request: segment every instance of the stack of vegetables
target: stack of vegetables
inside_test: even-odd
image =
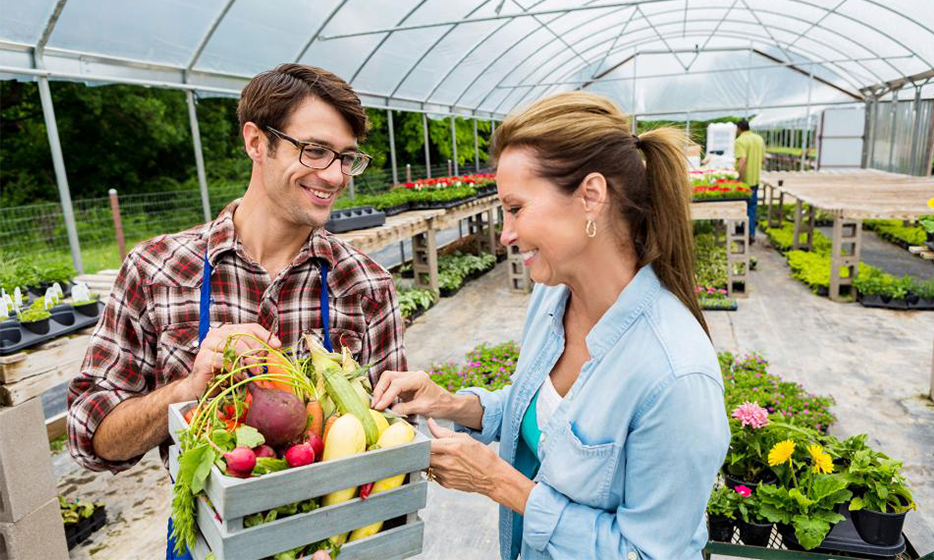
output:
[[[369,408],[372,390],[366,367],[359,367],[345,347],[342,353],[328,353],[313,336],[305,335],[304,342],[311,352],[307,358],[299,359],[294,353],[273,348],[250,335],[237,335],[228,339],[224,352],[224,369],[206,389],[203,396],[184,413],[187,427],[179,433],[179,468],[174,487],[172,512],[178,551],[195,545],[195,496],[202,492],[213,466],[229,477],[249,478],[409,443],[415,438],[415,430],[405,421],[388,411],[378,412]],[[245,527],[271,521],[279,516],[305,512],[396,488],[403,484],[405,473],[357,487],[350,487],[319,497],[243,518]],[[319,550],[329,550],[334,557],[343,543],[369,537],[381,529],[380,522],[291,551],[297,556]],[[232,348],[238,336],[251,338],[260,344],[258,349],[238,356]]]

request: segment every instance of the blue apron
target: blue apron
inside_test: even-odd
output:
[[[208,259],[208,255],[206,250],[204,262],[199,311],[199,346],[210,330],[210,316],[211,288],[210,279],[212,271],[212,267]],[[321,279],[320,304],[322,316],[323,345],[329,352],[333,352],[328,326],[329,322],[328,288],[327,281],[328,267],[325,261],[319,260]],[[182,555],[175,554],[175,541],[172,537],[173,523],[170,516],[168,523],[166,560],[192,560],[191,552],[186,549]]]

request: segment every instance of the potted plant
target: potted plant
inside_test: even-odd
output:
[[[901,470],[903,463],[889,458],[884,454],[865,448],[854,451],[845,474],[855,495],[849,506],[854,525],[861,538],[868,543],[878,545],[894,545],[898,543],[907,511],[917,508]]]
[[[727,485],[731,488],[741,485],[754,490],[759,483],[775,480],[775,475],[764,460],[773,436],[767,427],[770,423],[767,411],[755,402],[744,402],[732,411],[730,421],[731,441],[722,471]]]
[[[740,538],[744,544],[755,546],[768,546],[773,523],[767,520],[760,512],[760,503],[749,487],[739,485],[734,488],[735,499],[737,503],[736,508],[741,520],[739,527]]]
[[[769,452],[769,464],[778,470],[780,484],[762,484],[755,490],[760,502],[759,513],[770,521],[777,524],[785,542],[799,545],[807,550],[819,547],[833,526],[846,518],[837,511],[839,504],[845,503],[852,497],[847,478],[838,473],[834,474],[833,458],[817,442],[807,445],[788,439],[774,445]]]
[[[731,542],[734,531],[734,525],[736,506],[736,491],[724,485],[717,485],[711,493],[707,507],[707,517],[709,538],[716,541],[725,542]]]
[[[50,320],[51,314],[44,307],[44,299],[41,298],[34,301],[30,308],[20,312],[19,319],[22,326],[26,329],[36,334],[41,335],[49,334],[50,326]]]
[[[927,237],[925,245],[934,252],[934,214],[930,214],[928,215],[923,215],[919,217],[919,224],[925,232]],[[934,196],[928,202],[929,207],[934,208]]]
[[[70,550],[85,540],[93,532],[103,527],[106,521],[106,512],[103,505],[81,500],[70,501],[59,495],[60,510],[65,529],[68,548]]]

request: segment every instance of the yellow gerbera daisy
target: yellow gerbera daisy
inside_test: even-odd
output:
[[[770,466],[776,466],[784,463],[790,459],[795,449],[795,443],[790,440],[785,440],[774,445],[768,455],[768,462]]]
[[[928,204],[929,207],[934,208],[934,197],[933,197],[929,199],[927,204]]]
[[[833,465],[831,457],[826,453],[824,453],[821,446],[814,444],[807,448],[814,463],[813,468],[814,473],[822,472],[825,474],[829,474],[833,472]]]

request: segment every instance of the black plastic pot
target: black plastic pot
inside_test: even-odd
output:
[[[739,528],[740,538],[744,544],[755,546],[768,546],[772,530],[772,523],[768,522],[764,523],[752,523],[740,522]]]
[[[66,539],[69,551],[82,542],[83,542],[95,531],[103,527],[106,522],[106,512],[103,506],[97,506],[90,517],[83,518],[77,523],[65,524]]]
[[[89,317],[97,317],[100,313],[100,306],[98,301],[95,301],[73,306],[76,312]]]
[[[908,301],[908,309],[913,310],[934,310],[934,298],[928,298],[919,296],[913,304],[911,300]]]
[[[384,212],[377,210],[371,206],[365,206],[332,211],[329,219],[325,226],[326,230],[332,233],[341,233],[349,231],[381,226],[385,223],[386,216]]]
[[[50,327],[50,319],[49,317],[35,321],[27,321],[21,322],[22,327],[38,335],[44,335],[49,333]]]
[[[776,478],[773,476],[757,482],[744,481],[729,474],[724,467],[721,472],[727,487],[734,489],[738,486],[742,485],[747,487],[754,492],[757,486],[760,484],[773,482]]]
[[[734,531],[734,523],[732,519],[722,515],[707,515],[709,539],[722,542],[731,542]]]
[[[851,512],[852,521],[860,537],[869,544],[888,546],[898,543],[901,536],[902,529],[907,512],[895,513],[886,513],[864,509]]]

